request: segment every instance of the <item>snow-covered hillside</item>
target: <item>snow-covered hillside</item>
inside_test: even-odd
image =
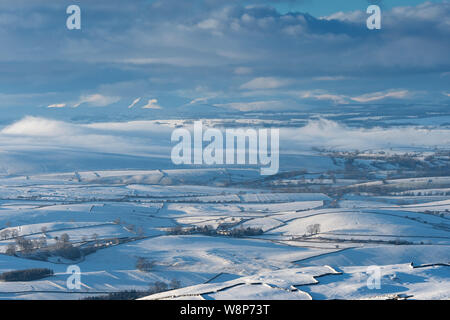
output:
[[[337,176],[334,182],[324,182],[321,188],[310,188],[308,173],[292,172],[290,179],[304,182],[308,187],[287,188],[276,183],[285,179],[287,175],[259,181],[254,169],[208,169],[139,171],[93,171],[7,177],[1,178],[0,226],[0,272],[34,268],[49,268],[55,274],[40,280],[16,282],[0,282],[0,297],[6,299],[77,299],[130,290],[149,292],[147,299],[374,299],[383,298],[450,299],[450,217],[448,213],[450,203],[444,189],[433,187],[432,199],[427,192],[406,194],[391,190],[354,192],[355,180]],[[68,289],[66,282],[70,275],[65,272],[70,265],[77,265],[81,271],[81,289]],[[366,284],[373,266],[379,267],[381,288],[369,289]],[[56,248],[67,246],[76,252],[75,257],[69,257]],[[155,283],[165,283],[159,293],[148,289]],[[184,288],[170,291],[172,282]],[[381,187],[393,184],[388,180]]]

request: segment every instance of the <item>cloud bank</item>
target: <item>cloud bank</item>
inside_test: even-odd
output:
[[[180,93],[201,86],[216,94],[207,103],[214,104],[239,103],[251,96],[252,101],[280,101],[288,99],[299,99],[298,104],[303,105],[302,96],[293,97],[286,91],[311,92],[310,98],[324,105],[331,103],[377,103],[389,99],[414,101],[406,92],[422,91],[422,102],[444,104],[442,92],[449,91],[441,77],[450,71],[450,41],[450,2],[428,2],[415,6],[406,6],[383,10],[382,30],[374,33],[366,28],[367,15],[364,10],[348,12],[338,12],[325,17],[315,17],[305,12],[280,13],[276,6],[279,2],[265,1],[225,1],[211,0],[183,1],[175,0],[137,1],[101,0],[95,1],[79,0],[83,13],[90,16],[80,33],[61,31],[65,3],[52,1],[40,2],[39,6],[11,0],[2,0],[2,22],[0,40],[8,49],[0,52],[0,60],[4,71],[0,76],[0,88],[20,88],[20,94],[11,89],[1,93],[9,99],[0,99],[0,107],[14,105],[26,106],[43,105],[56,109],[64,103],[75,106],[110,106],[122,101],[132,101],[138,97],[157,97],[164,101],[164,110],[173,109],[206,96],[184,96]],[[152,110],[160,107],[156,102],[145,105]],[[392,93],[400,87],[403,93]],[[371,92],[383,94],[364,96]],[[82,110],[91,114],[96,111]],[[197,100],[200,105],[206,101]]]
[[[173,166],[170,160],[171,149],[173,145],[170,140],[172,131],[177,127],[184,126],[189,128],[193,125],[191,121],[174,120],[114,122],[83,124],[77,124],[37,117],[27,117],[0,129],[0,143],[3,149],[0,158],[0,175],[5,170],[11,175],[13,166],[16,173],[31,172],[26,170],[70,171],[80,170],[80,168],[94,170],[120,168],[135,168],[138,162],[140,168],[166,169]],[[417,126],[411,126],[387,128],[351,128],[337,122],[325,119],[310,120],[304,127],[280,127],[280,154],[281,158],[287,155],[300,155],[305,152],[311,152],[312,147],[317,147],[338,150],[386,150],[391,149],[404,151],[416,147],[427,148],[431,150],[435,148],[447,148],[450,143],[450,129],[440,128],[424,128]],[[16,166],[20,162],[23,166]]]

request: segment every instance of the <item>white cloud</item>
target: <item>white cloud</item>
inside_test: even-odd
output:
[[[0,145],[7,149],[10,145],[16,150],[32,151],[41,147],[50,148],[56,152],[59,148],[65,149],[72,148],[75,150],[88,149],[96,152],[100,152],[104,151],[118,153],[126,153],[131,150],[135,153],[145,153],[149,146],[149,133],[155,140],[153,141],[161,146],[165,143],[170,146],[168,141],[162,142],[163,139],[170,140],[170,134],[173,129],[170,122],[166,123],[162,123],[157,121],[136,121],[115,123],[113,122],[105,122],[86,124],[78,124],[39,117],[28,116],[3,128],[0,132]]]
[[[87,104],[91,106],[95,106],[102,107],[118,102],[120,99],[120,97],[108,96],[107,96],[100,94],[93,94],[91,95],[85,95],[81,96],[79,100],[73,107],[78,107],[82,104]]]
[[[141,101],[141,98],[139,98],[141,97],[137,98],[127,107],[130,109],[134,107],[135,105]]]
[[[382,100],[387,98],[402,99],[408,97],[411,93],[407,90],[399,90],[399,91],[377,92],[366,94],[360,96],[354,97],[351,98],[351,100],[362,103]]]
[[[196,98],[192,100],[187,104],[191,105],[201,103],[205,103],[210,99],[213,97],[198,97],[200,98]]]
[[[335,94],[328,93],[322,90],[315,90],[313,91],[304,91],[300,93],[300,97],[304,99],[309,99],[322,100],[320,101],[327,100],[332,101],[335,103],[344,104],[348,104],[347,97],[348,96]]]
[[[288,85],[290,82],[289,80],[276,78],[272,77],[258,77],[240,86],[240,89],[253,90],[275,89],[284,86]]]
[[[199,92],[205,94],[203,95],[205,96],[192,99],[188,104],[189,105],[205,103],[212,99],[213,99],[219,96],[220,94],[220,92],[212,92],[199,87],[196,90],[196,92]]]
[[[429,147],[440,146],[447,147],[450,143],[450,130],[437,128],[433,129],[416,127],[415,126],[388,128],[377,127],[368,129],[362,128],[351,128],[337,122],[325,119],[310,120],[306,126],[299,128],[291,128],[281,129],[280,134],[280,145],[288,146],[294,150],[306,150],[314,146],[344,150],[358,149],[362,150],[373,149],[386,149],[391,147],[410,148],[413,146],[422,146]]]
[[[161,109],[163,108],[159,105],[158,104],[158,100],[156,99],[150,99],[146,105],[141,108],[146,109]]]
[[[1,130],[1,134],[9,135],[24,136],[49,137],[58,136],[62,136],[75,133],[74,127],[67,123],[61,121],[51,120],[45,118],[33,117],[29,116],[8,126]]]
[[[190,99],[190,100],[186,105],[204,104],[208,102],[210,100],[216,98],[220,96],[223,96],[223,92],[219,91],[214,91],[210,90],[207,86],[199,85],[194,89],[184,90],[180,90],[178,91],[178,95],[184,98]]]
[[[54,104],[48,105],[48,108],[62,108],[66,107],[66,103],[60,103],[58,104]]]
[[[411,97],[411,92],[407,90],[396,90],[384,91],[369,93],[358,96],[353,97],[346,95],[329,93],[323,90],[313,90],[311,91],[304,91],[300,92],[300,97],[304,99],[329,100],[339,104],[347,104],[352,101],[361,103],[365,103],[377,101],[390,98],[393,99],[403,99]]]
[[[337,81],[344,80],[348,79],[348,77],[342,76],[317,76],[319,77],[314,77],[313,80],[318,81]]]
[[[197,25],[197,27],[201,29],[212,30],[214,30],[218,28],[220,24],[218,20],[212,18],[199,22]]]
[[[442,94],[448,97],[450,97],[450,93],[442,92]]]
[[[367,16],[361,11],[356,11],[344,12],[340,11],[324,17],[321,17],[322,20],[336,20],[352,22],[356,22],[365,20]]]
[[[265,101],[245,102],[241,102],[221,104],[216,104],[213,106],[217,107],[242,111],[246,112],[247,111],[270,110],[277,111],[275,110],[286,109],[286,106],[287,107],[285,103],[281,101],[277,101],[273,100],[274,101]]]

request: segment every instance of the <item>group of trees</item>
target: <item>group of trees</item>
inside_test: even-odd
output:
[[[243,227],[241,228],[237,228],[229,230],[229,235],[233,237],[234,237],[255,236],[263,234],[263,230],[260,228],[253,228],[249,227],[245,228]]]
[[[181,226],[177,226],[169,230],[168,233],[172,235],[181,235],[200,234],[212,236],[221,235],[229,236],[233,237],[254,236],[263,234],[263,230],[260,228],[255,228],[249,227],[245,228],[243,227],[239,228],[225,229],[220,227],[216,228],[209,225],[203,226],[197,226],[186,228],[182,228]]]
[[[177,280],[174,279],[169,283],[158,281],[150,285],[148,289],[140,291],[136,290],[129,290],[117,292],[113,292],[106,295],[88,297],[84,300],[134,300],[150,295],[166,291],[171,290],[177,289],[181,287],[181,283]]]
[[[19,236],[15,237],[15,243],[10,243],[7,247],[6,254],[11,255],[15,255],[18,250],[23,253],[26,254],[32,253],[33,251],[48,247],[47,246],[47,241],[45,236],[41,236],[40,238],[32,240],[30,239],[26,239],[26,238],[22,236]]]
[[[18,235],[18,230],[16,229],[5,229],[0,232],[0,238],[1,240],[5,240],[17,237]]]
[[[32,254],[38,251],[42,254],[49,256],[52,255],[56,256],[60,256],[68,259],[75,260],[81,257],[81,251],[78,247],[74,247],[70,240],[69,234],[65,233],[59,237],[55,237],[56,241],[54,245],[49,246],[47,243],[47,239],[44,235],[37,239],[28,239],[23,236],[19,236],[15,237],[15,243],[10,243],[7,247],[6,254],[11,255],[15,255],[19,252],[26,255]]]
[[[54,255],[60,256],[67,259],[74,260],[79,259],[82,255],[81,251],[78,247],[74,247],[72,243],[71,244],[69,234],[65,233],[60,236],[60,237],[56,239],[57,241],[55,245],[51,248],[51,254]]]
[[[16,270],[2,273],[0,276],[0,280],[3,281],[32,281],[44,278],[53,275],[53,270],[46,268],[32,268],[34,269]]]
[[[217,234],[217,230],[213,228],[213,227],[209,225],[204,225],[206,226],[196,226],[192,227],[184,228],[180,226],[176,226],[170,229],[169,229],[168,233],[172,235],[183,235],[198,234],[211,235],[215,235]]]
[[[450,191],[436,191],[420,192],[422,191],[416,192],[411,192],[411,191],[409,192],[393,193],[393,195],[412,196],[448,196],[450,195]]]

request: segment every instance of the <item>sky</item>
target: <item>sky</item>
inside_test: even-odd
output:
[[[366,9],[368,5],[373,4],[379,5],[383,9],[390,9],[401,6],[416,6],[424,2],[423,0],[337,0],[333,1],[321,0],[306,0],[302,1],[277,1],[273,1],[274,5],[280,13],[296,12],[306,12],[317,17],[326,16],[340,11],[345,12]],[[432,2],[438,3],[443,1],[436,0],[431,1]]]
[[[426,104],[448,108],[450,96],[450,36],[450,3],[446,1],[393,0],[389,1],[366,0],[326,1],[300,0],[280,1],[194,0],[190,1],[168,0],[99,0],[95,1],[83,0],[2,0],[0,6],[0,125],[7,125],[26,116],[37,116],[75,121],[93,121],[167,118],[181,115],[185,117],[209,114],[260,112],[320,111],[324,107],[335,107],[339,112],[339,106],[381,104],[389,108],[393,105]],[[382,9],[382,30],[368,30],[366,26],[366,9],[370,3],[378,3]],[[66,25],[66,7],[75,3],[81,7],[81,30],[67,30]]]

